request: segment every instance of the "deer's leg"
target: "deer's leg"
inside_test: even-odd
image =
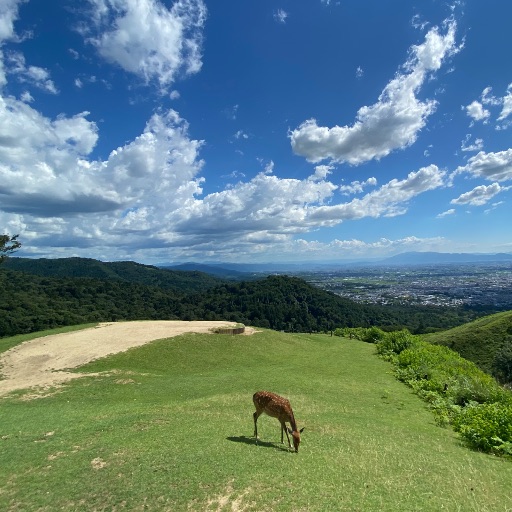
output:
[[[257,427],[257,420],[259,416],[258,410],[253,413],[254,425],[254,436],[256,440],[256,445],[257,443],[258,438]]]
[[[287,438],[289,447],[291,448],[290,438],[289,437],[288,430],[287,430],[285,422],[282,422],[281,425],[282,430],[281,431],[281,435],[282,439],[281,441],[283,444],[283,434],[282,436],[283,430],[286,434]]]

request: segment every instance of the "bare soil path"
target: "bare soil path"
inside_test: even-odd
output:
[[[191,332],[200,333],[210,333],[214,328],[235,326],[232,322],[212,321],[133,321],[135,322],[102,323],[95,327],[77,331],[47,336],[24,342],[0,355],[0,397],[12,391],[38,386],[46,388],[60,384],[69,380],[85,376],[85,374],[72,373],[66,370],[80,366],[93,360],[149,343],[154,340],[172,337]],[[246,335],[254,331],[250,328],[246,328]]]

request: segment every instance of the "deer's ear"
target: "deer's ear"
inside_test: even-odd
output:
[[[305,427],[304,427],[298,432],[302,433],[304,431]]]
[[[288,430],[289,434],[293,434],[293,432],[288,426],[287,428],[287,432]]]

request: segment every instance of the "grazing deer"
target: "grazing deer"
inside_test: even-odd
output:
[[[257,427],[257,421],[259,416],[263,413],[273,417],[277,418],[281,425],[281,443],[284,443],[283,432],[285,432],[288,440],[288,444],[291,449],[290,439],[288,433],[292,435],[295,452],[298,452],[299,446],[301,440],[300,435],[304,429],[298,430],[290,402],[286,399],[274,393],[266,391],[258,391],[253,396],[253,400],[256,410],[253,414],[254,424],[255,429],[254,433],[256,444],[258,440]],[[290,423],[291,429],[286,427],[286,422]]]

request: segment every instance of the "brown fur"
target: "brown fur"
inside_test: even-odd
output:
[[[266,391],[258,391],[253,396],[253,400],[256,410],[253,414],[254,424],[255,429],[254,434],[257,443],[258,438],[257,429],[257,421],[259,416],[263,413],[273,417],[277,418],[281,425],[281,443],[284,442],[283,432],[285,432],[288,440],[288,444],[291,449],[290,439],[288,433],[292,435],[295,452],[298,452],[300,441],[300,433],[305,429],[298,430],[292,409],[290,403],[287,399],[280,396],[274,393]],[[287,429],[286,422],[290,423],[291,429]]]

